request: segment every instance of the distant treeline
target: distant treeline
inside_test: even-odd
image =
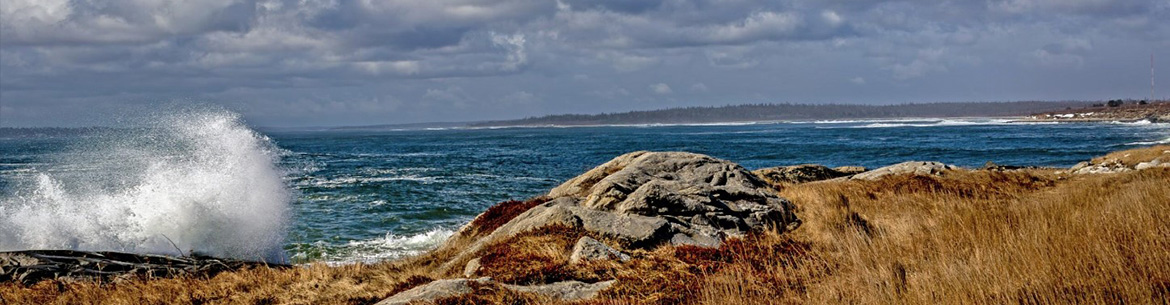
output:
[[[902,118],[909,117],[984,117],[1021,116],[1042,112],[1085,107],[1094,103],[1083,101],[1020,101],[1014,102],[925,103],[921,104],[876,105],[832,104],[751,104],[710,107],[691,107],[646,111],[637,111],[618,113],[553,115],[513,120],[480,122],[469,125],[475,127],[506,126],[647,124],[661,123],[666,124],[809,120]]]

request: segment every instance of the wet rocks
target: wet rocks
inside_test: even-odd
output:
[[[12,281],[31,284],[44,280],[56,279],[77,280],[115,280],[134,276],[153,277],[171,277],[183,275],[212,276],[221,272],[259,266],[280,267],[287,267],[287,265],[280,265],[232,260],[201,256],[181,257],[113,252],[96,252],[61,250],[33,250],[29,251],[0,252],[0,282]]]

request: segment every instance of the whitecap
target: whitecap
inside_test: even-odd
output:
[[[398,235],[388,232],[384,236],[372,239],[350,241],[343,245],[337,246],[336,251],[327,251],[319,260],[332,265],[360,263],[370,263],[401,258],[418,255],[424,252],[436,248],[455,232],[444,228],[436,228],[429,231],[413,235]],[[303,253],[293,256],[304,256]]]
[[[146,128],[115,130],[91,138],[62,154],[53,166],[31,173],[29,180],[18,183],[12,195],[0,199],[0,251],[36,249],[63,249],[168,254],[187,254],[193,252],[208,255],[252,260],[283,261],[283,241],[286,234],[291,196],[276,165],[281,151],[267,138],[246,127],[237,114],[224,111],[191,111],[155,118]]]

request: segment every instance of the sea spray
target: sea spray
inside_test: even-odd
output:
[[[280,151],[265,137],[247,128],[236,114],[224,111],[185,111],[148,120],[141,128],[112,129],[84,139],[81,143],[52,158],[51,165],[35,169],[24,181],[15,181],[15,191],[0,198],[0,250],[52,249],[101,250],[182,255],[193,253],[250,260],[284,261],[282,246],[288,224],[290,195],[276,164]]]

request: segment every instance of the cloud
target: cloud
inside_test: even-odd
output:
[[[780,101],[910,102],[956,99],[953,83],[979,100],[1114,98],[1139,89],[1115,76],[1148,51],[1170,48],[1170,22],[1170,4],[1160,1],[1042,0],[942,1],[649,0],[645,1],[524,0],[364,1],[312,0],[5,0],[0,7],[0,99],[4,124],[31,125],[91,124],[96,113],[117,113],[175,100],[195,100],[230,106],[260,124],[333,124],[468,120],[515,117],[519,113],[498,105],[524,105],[522,116],[566,112],[605,112],[636,109],[630,101],[653,100],[661,107]],[[844,81],[856,84],[893,82],[900,87],[867,86],[852,90],[831,90],[826,86]],[[1081,69],[1075,77],[1067,73],[1066,69]]]
[[[648,86],[648,87],[653,93],[661,95],[666,95],[674,93],[670,86],[664,83],[656,83],[658,84],[653,84]]]

